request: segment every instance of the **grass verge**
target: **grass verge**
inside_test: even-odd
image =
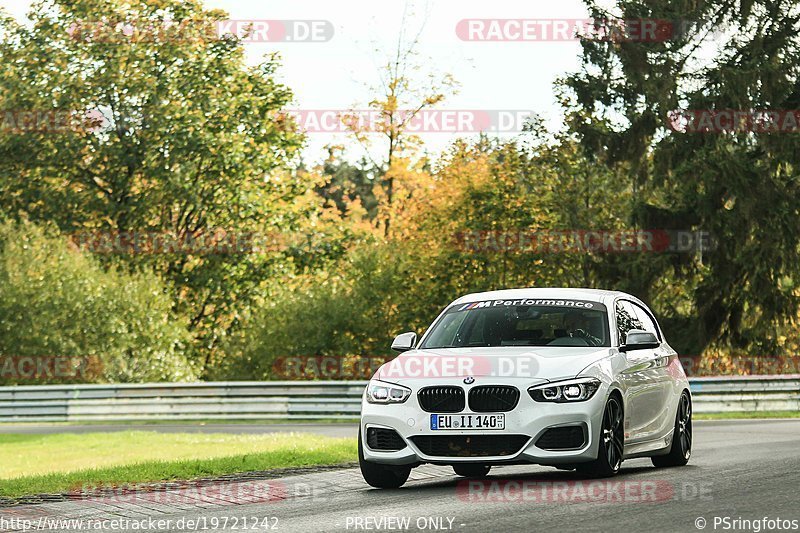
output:
[[[311,424],[354,425],[359,423],[358,417],[350,419],[252,419],[191,419],[169,420],[126,420],[122,419],[109,421],[105,420],[93,420],[62,422],[0,422],[0,434],[4,427],[59,427],[82,426],[129,426],[133,429],[149,426],[179,426],[184,425],[188,426],[225,425],[278,425]]]
[[[800,418],[800,411],[758,411],[740,412],[705,413],[693,413],[693,418],[697,420],[719,420],[742,419],[764,419],[787,418]]]
[[[288,433],[259,435],[163,433],[139,431],[126,431],[113,433],[30,435],[0,434],[0,497],[11,498],[36,494],[53,494],[97,487],[210,477],[241,472],[341,464],[354,461],[357,453],[355,439],[344,439],[305,434]]]

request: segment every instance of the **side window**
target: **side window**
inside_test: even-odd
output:
[[[628,332],[632,329],[645,329],[645,328],[641,321],[638,319],[637,314],[630,303],[626,301],[618,301],[616,304],[616,321],[620,345],[625,344]]]
[[[642,325],[641,329],[650,332],[654,333],[660,339],[659,331],[653,319],[647,311],[639,305],[627,302],[635,313],[637,318]]]

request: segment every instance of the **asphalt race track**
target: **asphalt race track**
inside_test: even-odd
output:
[[[173,488],[165,492],[116,498],[109,496],[86,500],[16,506],[0,509],[1,516],[65,518],[113,518],[170,520],[169,529],[179,531],[222,529],[226,519],[228,531],[236,529],[292,531],[323,531],[426,530],[498,532],[505,531],[749,531],[790,530],[800,519],[800,420],[756,420],[748,421],[696,421],[694,456],[686,468],[655,470],[647,459],[625,461],[620,475],[610,480],[583,480],[572,473],[536,466],[495,468],[486,480],[470,481],[455,477],[448,467],[425,466],[415,470],[406,486],[397,490],[374,490],[364,484],[357,469],[305,473],[279,479],[227,481],[201,487]],[[758,521],[737,523],[735,519]]]

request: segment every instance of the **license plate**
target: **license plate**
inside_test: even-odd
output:
[[[462,414],[452,415],[432,414],[430,420],[430,426],[431,430],[462,430],[466,429],[495,430],[503,430],[505,427],[505,414]]]

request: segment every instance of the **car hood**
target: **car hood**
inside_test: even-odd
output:
[[[588,366],[611,355],[612,347],[518,347],[464,348],[413,350],[401,354],[393,360],[381,366],[375,374],[375,378],[397,383],[422,380],[488,376],[542,380],[554,380],[574,377]]]

